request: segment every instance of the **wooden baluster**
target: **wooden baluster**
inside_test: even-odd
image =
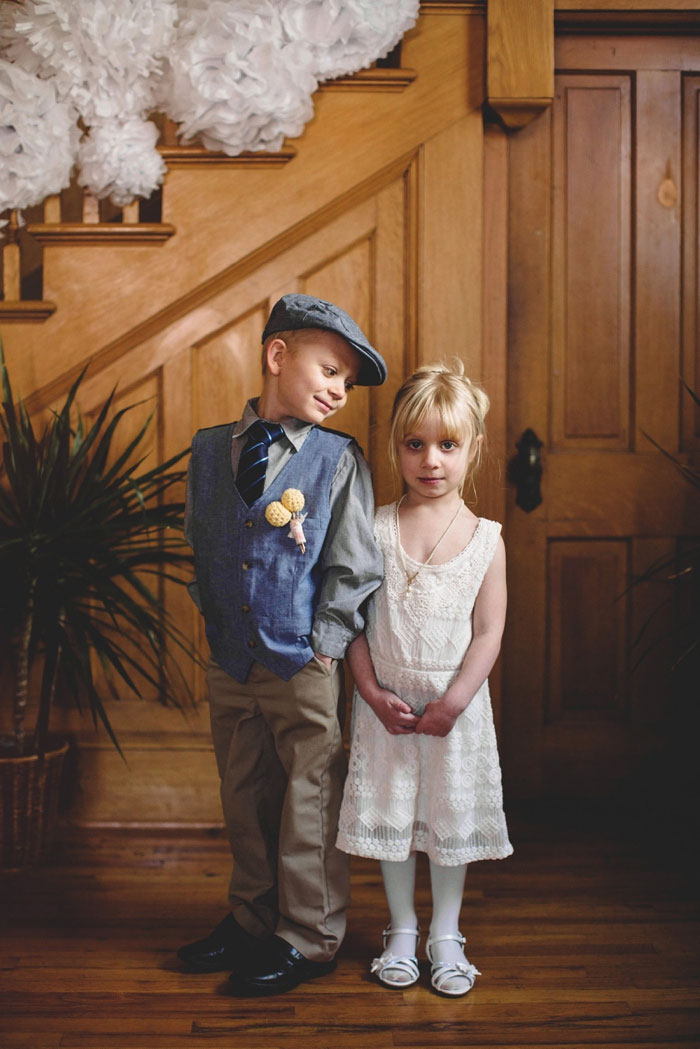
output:
[[[136,224],[139,222],[139,200],[137,199],[122,208],[123,223]]]
[[[59,224],[61,221],[61,198],[58,194],[47,197],[44,203],[44,222],[47,224]]]
[[[98,224],[100,220],[99,211],[99,200],[86,191],[83,200],[83,222],[86,224]]]
[[[178,132],[177,125],[174,121],[163,115],[160,145],[165,146],[178,146]]]
[[[19,225],[16,211],[12,211],[8,225],[5,229],[5,243],[3,247],[3,297],[5,302],[19,301],[21,297],[21,271],[20,248],[17,237]]]

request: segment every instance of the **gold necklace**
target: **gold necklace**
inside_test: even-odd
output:
[[[424,562],[420,563],[418,568],[413,574],[409,574],[401,541],[399,518],[399,509],[405,497],[405,493],[398,502],[395,510],[398,546],[402,565],[406,578],[406,588],[404,595],[408,594],[411,586],[422,569],[429,564],[444,539],[456,521],[465,505],[461,502],[456,512],[435,544],[428,557]]]

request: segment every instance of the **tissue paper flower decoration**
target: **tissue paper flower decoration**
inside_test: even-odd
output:
[[[385,0],[381,3],[371,0],[283,0],[281,7],[282,23],[289,38],[306,40],[313,54],[313,73],[321,80],[350,74],[369,65],[390,52],[407,30],[415,24],[419,11],[419,0]]]
[[[0,2],[0,44],[3,55],[14,67],[52,84],[55,103],[68,103],[76,109],[85,128],[92,129],[78,160],[82,167],[81,182],[97,197],[108,195],[121,207],[135,196],[149,196],[162,180],[163,166],[156,153],[155,136],[144,118],[158,108],[179,124],[184,142],[198,138],[206,148],[235,155],[245,151],[280,150],[285,137],[298,137],[313,114],[312,96],[320,80],[354,72],[389,52],[418,16],[419,0],[223,0],[23,0],[22,4]],[[19,167],[4,178],[3,189],[14,188],[1,199],[5,207],[24,207],[45,174],[52,183],[67,148],[57,147],[64,121],[56,111],[56,124],[40,147],[51,163],[26,165],[27,190]],[[4,134],[16,126],[7,121]],[[21,97],[18,108],[27,109]]]
[[[162,59],[172,44],[178,12],[177,0],[26,0],[20,5],[4,5],[1,24],[6,58],[44,79],[51,78],[60,99],[70,99],[88,127],[97,119],[143,117],[153,106],[155,83],[162,73]]]
[[[67,103],[57,101],[55,87],[51,81],[42,80],[4,59],[0,59],[0,214],[8,209],[22,209],[41,203],[47,196],[58,193],[69,184],[79,138],[76,111]]]
[[[147,197],[162,180],[166,167],[156,148],[158,130],[154,124],[135,118],[125,122],[111,121],[92,126],[88,135],[79,146],[78,159],[80,170],[79,183],[89,188],[90,192],[98,198],[109,197],[116,206],[125,206],[135,197]]]
[[[280,3],[272,0],[239,0],[235,3],[214,0],[204,4],[190,4],[183,11],[176,42],[169,54],[169,70],[163,87],[167,114],[180,125],[180,135],[185,143],[198,136],[207,148],[233,155],[248,150],[279,150],[286,136],[298,137],[313,113],[311,97],[318,84],[312,72],[312,54],[304,39],[290,40],[284,33],[280,15]]]
[[[163,57],[173,42],[178,11],[176,0],[27,0],[21,5],[3,5],[0,27],[6,56],[18,66],[53,84],[58,98],[74,105],[87,128],[100,127],[79,155],[79,165],[85,165],[80,181],[97,197],[107,196],[114,185],[113,201],[121,207],[136,196],[149,196],[162,180],[165,169],[156,150],[158,130],[143,117],[155,108],[156,88],[162,73]]]

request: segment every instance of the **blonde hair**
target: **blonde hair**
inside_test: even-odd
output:
[[[392,412],[389,442],[389,458],[396,477],[400,478],[398,451],[407,434],[415,432],[429,415],[436,414],[445,428],[445,436],[469,444],[469,461],[464,481],[472,481],[481,464],[486,440],[485,420],[490,404],[487,394],[465,375],[462,361],[455,358],[447,362],[439,362],[421,366],[402,384],[395,397]]]

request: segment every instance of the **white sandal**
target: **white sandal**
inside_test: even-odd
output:
[[[426,952],[431,965],[431,984],[438,993],[448,996],[456,997],[465,995],[472,989],[477,975],[481,975],[480,971],[465,958],[465,962],[437,962],[433,960],[431,948],[434,944],[444,941],[457,941],[463,949],[466,942],[464,937],[459,933],[455,935],[445,935],[429,938],[426,945]],[[466,980],[467,986],[460,990],[449,988],[448,983],[453,979]]]
[[[382,932],[384,952],[380,957],[373,959],[370,970],[372,974],[376,974],[379,980],[387,986],[401,989],[411,986],[419,979],[419,970],[417,957],[413,956],[397,957],[391,951],[387,952],[387,937],[399,934],[413,935],[416,939],[416,952],[418,947],[419,937],[419,930],[402,928],[394,929],[390,925]],[[391,971],[401,976],[401,979],[394,979],[390,978]]]

